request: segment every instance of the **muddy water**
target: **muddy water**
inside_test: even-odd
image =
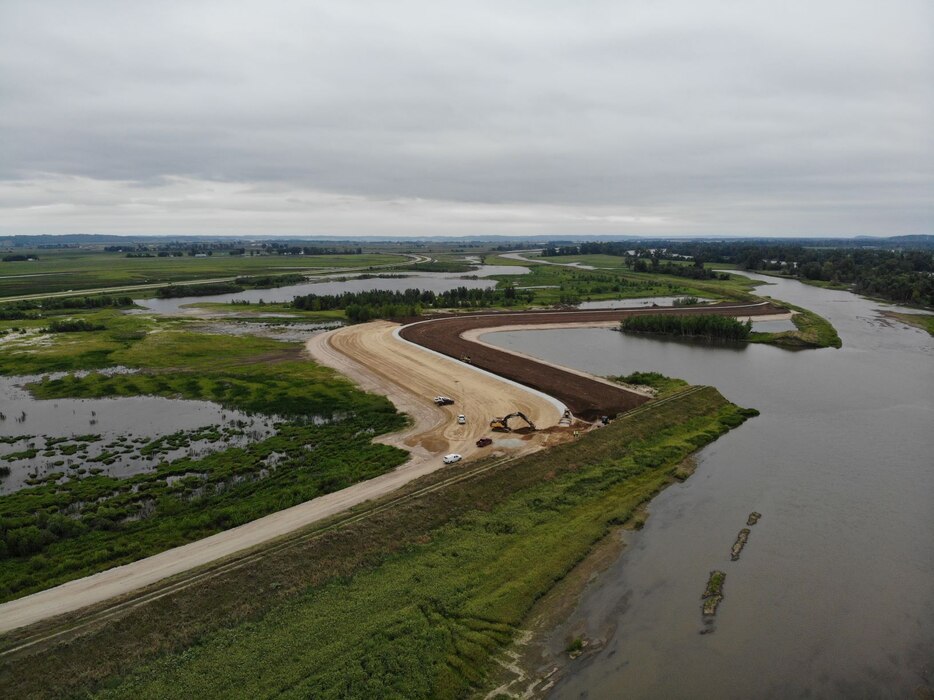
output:
[[[236,446],[242,446],[274,434],[274,417],[252,416],[205,401],[182,400],[148,396],[101,399],[70,399],[36,400],[22,386],[42,378],[38,376],[0,378],[0,469],[0,495],[13,492],[54,474],[61,474],[63,478],[77,478],[98,472],[121,477],[152,470],[161,463],[184,457],[197,457]],[[159,443],[154,441],[168,436],[173,438]]]
[[[627,308],[641,308],[655,305],[662,306],[672,306],[676,300],[684,298],[684,295],[680,296],[662,296],[612,300],[602,300],[585,302],[581,302],[577,307],[581,309]],[[710,301],[701,297],[700,301]]]
[[[916,689],[934,683],[934,381],[934,337],[878,315],[883,305],[843,292],[819,289],[781,280],[759,291],[814,310],[832,321],[842,337],[844,349],[794,352],[758,345],[736,348],[627,336],[608,330],[559,330],[490,334],[487,341],[604,376],[648,369],[718,387],[730,400],[763,413],[699,453],[697,474],[653,499],[649,521],[616,562],[587,586],[574,613],[548,636],[540,670],[564,667],[549,696],[559,698],[915,697]],[[711,634],[701,635],[700,597],[712,569],[727,572],[723,599]],[[763,513],[738,561],[730,561],[730,548],[751,511]],[[561,651],[578,634],[596,642],[591,652],[570,663]]]
[[[472,273],[427,273],[411,274],[404,277],[379,277],[359,279],[349,275],[336,280],[311,282],[268,289],[259,289],[230,294],[159,299],[155,298],[140,300],[136,303],[151,311],[162,314],[173,314],[184,313],[183,306],[201,303],[229,303],[234,301],[278,303],[290,301],[295,297],[310,294],[327,295],[376,290],[402,291],[411,288],[440,292],[462,287],[473,289],[488,289],[496,286],[496,280],[486,279],[492,275],[519,275],[529,272],[528,268],[505,266],[482,266]],[[479,279],[465,279],[465,274]]]

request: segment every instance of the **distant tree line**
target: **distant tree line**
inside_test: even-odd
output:
[[[184,285],[170,285],[156,289],[156,296],[161,299],[175,298],[193,296],[202,296],[217,295],[244,291],[244,287],[233,282],[219,282],[215,283],[211,283]]]
[[[363,251],[361,247],[338,248],[334,247],[312,246],[300,246],[281,243],[264,243],[262,248],[267,248],[270,252],[281,255],[306,255],[310,256],[323,255],[361,255]]]
[[[307,281],[306,275],[298,273],[288,273],[277,275],[265,275],[245,276],[237,277],[234,281],[235,284],[250,288],[259,289],[266,289],[299,284]]]
[[[934,251],[919,249],[906,250],[874,248],[818,248],[776,243],[724,242],[699,245],[681,244],[671,249],[694,250],[708,261],[733,263],[745,270],[775,272],[806,281],[817,281],[850,286],[857,293],[880,297],[895,302],[934,306]]]
[[[126,308],[134,305],[133,299],[128,296],[115,296],[106,295],[102,296],[68,297],[54,297],[37,300],[26,300],[7,303],[0,307],[0,320],[19,320],[33,318],[38,318],[38,314],[30,312],[40,311],[105,308]]]
[[[880,248],[881,241],[873,241],[874,248],[868,244],[848,247],[832,247],[832,241],[815,241],[815,246],[783,242],[776,239],[709,242],[701,241],[660,241],[656,244],[621,242],[599,242],[547,247],[541,254],[546,257],[562,255],[601,254],[625,257],[627,266],[638,272],[655,272],[699,279],[724,276],[705,269],[705,263],[728,263],[750,271],[774,272],[806,281],[817,281],[850,286],[857,293],[880,297],[895,302],[934,306],[934,251],[922,236],[917,242],[908,242],[904,248]],[[690,260],[693,264],[685,265],[684,260]]]
[[[39,260],[38,256],[33,255],[17,254],[12,254],[8,255],[5,255],[2,259],[3,262],[14,262],[35,261]]]
[[[625,332],[650,333],[723,340],[747,340],[752,327],[751,321],[743,323],[731,317],[710,314],[694,315],[651,314],[633,316],[623,319],[620,324],[620,329]]]

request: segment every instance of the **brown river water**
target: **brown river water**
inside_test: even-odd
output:
[[[539,675],[559,666],[545,694],[554,698],[828,698],[931,697],[920,691],[934,683],[934,337],[879,315],[879,308],[893,308],[851,294],[750,275],[773,284],[758,291],[813,310],[831,320],[843,339],[844,348],[794,352],[761,345],[729,347],[628,336],[609,330],[552,330],[493,333],[484,337],[489,342],[602,376],[650,370],[717,387],[731,401],[761,410],[761,414],[698,453],[698,471],[684,483],[670,487],[652,501],[645,529],[625,536],[627,547],[617,560],[590,581],[571,615],[546,636],[542,658],[527,670]],[[710,570],[726,571],[723,599],[710,632],[702,635],[701,596]],[[729,550],[752,510],[762,513],[738,561],[731,561]],[[593,642],[586,653],[571,662],[562,651],[576,635]]]

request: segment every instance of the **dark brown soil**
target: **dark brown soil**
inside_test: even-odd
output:
[[[443,316],[406,325],[399,333],[405,339],[459,360],[469,356],[471,364],[498,375],[543,392],[562,401],[577,418],[593,421],[604,415],[611,417],[636,407],[648,400],[645,396],[531,360],[523,358],[459,337],[466,331],[478,328],[492,328],[509,325],[541,325],[592,322],[619,321],[628,316],[644,314],[714,314],[734,316],[751,316],[781,313],[785,310],[768,303],[725,303],[710,306],[678,308],[610,309],[605,310],[500,312]]]

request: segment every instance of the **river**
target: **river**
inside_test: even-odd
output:
[[[561,666],[550,698],[914,697],[918,688],[934,682],[934,337],[881,316],[876,310],[886,306],[849,293],[811,287],[796,282],[749,275],[769,284],[758,291],[813,310],[832,321],[843,340],[843,348],[794,352],[763,345],[728,347],[627,336],[608,330],[550,330],[495,333],[484,336],[489,342],[603,376],[651,370],[714,386],[735,403],[760,409],[761,415],[699,452],[696,475],[654,498],[644,530],[624,536],[628,545],[618,559],[587,584],[573,613],[546,637],[539,672]],[[712,569],[726,571],[724,594],[712,633],[702,635],[700,597]],[[730,548],[751,511],[762,513],[738,562],[730,560]],[[592,650],[573,662],[561,650],[578,634],[594,642]]]

